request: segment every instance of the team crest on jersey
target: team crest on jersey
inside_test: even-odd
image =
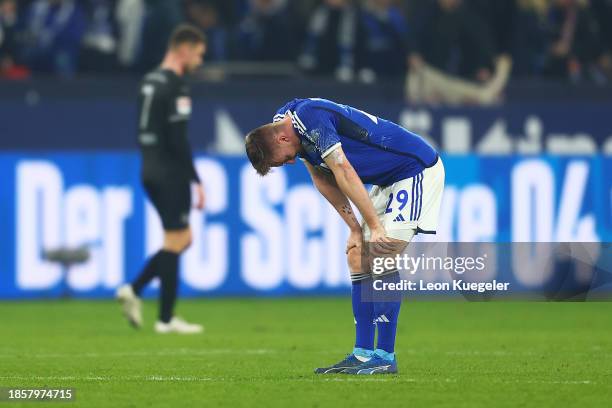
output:
[[[313,129],[305,135],[310,142],[314,144],[316,144],[321,135],[321,133],[319,129]]]
[[[183,96],[176,99],[176,110],[178,114],[183,115],[190,115],[191,113],[192,107],[191,98],[186,96]]]

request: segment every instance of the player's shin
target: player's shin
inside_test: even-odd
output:
[[[374,314],[372,299],[372,279],[369,274],[351,274],[352,284],[352,305],[355,324],[356,338],[353,353],[356,357],[364,361],[370,357],[373,351],[375,334],[375,327],[373,322]]]
[[[160,259],[163,258],[163,251],[160,250],[153,256],[149,260],[137,278],[133,281],[131,285],[134,292],[137,296],[140,296],[142,291],[151,281],[154,277],[158,275]]]
[[[161,322],[168,323],[173,316],[177,293],[178,285],[178,254],[164,250],[162,251],[163,255],[162,262],[160,266],[160,276],[161,280],[160,297],[160,310],[159,319]]]
[[[385,290],[386,291],[377,292],[373,294],[374,298],[373,306],[374,316],[378,333],[377,347],[375,353],[381,357],[390,360],[394,359],[395,344],[397,325],[401,304],[401,292]],[[395,271],[376,278],[386,283],[400,283],[400,276],[399,272]],[[378,287],[385,287],[381,285]]]

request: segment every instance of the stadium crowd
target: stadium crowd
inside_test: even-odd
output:
[[[188,21],[202,29],[209,41],[207,60],[217,62],[247,61],[296,63],[306,75],[333,76],[342,81],[358,80],[372,82],[382,78],[403,78],[407,71],[443,76],[461,84],[505,83],[511,67],[512,76],[566,79],[573,82],[607,83],[612,76],[612,0],[231,0],[0,0],[0,77],[16,79],[42,73],[69,77],[80,73],[144,72],[159,63],[170,33],[179,22]]]

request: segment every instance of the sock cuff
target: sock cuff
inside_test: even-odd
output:
[[[395,275],[399,276],[399,270],[389,270],[391,271],[386,271],[380,274],[375,275],[375,279],[378,278],[387,277]]]
[[[373,353],[382,358],[389,361],[393,361],[395,358],[395,353],[393,352],[386,352],[385,350],[377,348]]]
[[[360,282],[367,279],[371,277],[371,275],[369,274],[350,274],[351,282],[355,283]]]
[[[362,348],[360,347],[355,347],[353,350],[353,354],[357,357],[371,358],[374,353],[374,350]]]

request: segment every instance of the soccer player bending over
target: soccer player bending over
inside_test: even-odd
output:
[[[191,204],[191,183],[196,185],[197,200],[196,207],[201,210],[204,206],[204,190],[195,169],[187,136],[187,126],[191,112],[189,89],[184,77],[201,65],[205,49],[205,39],[199,30],[188,25],[181,25],[172,34],[166,55],[160,67],[146,75],[141,85],[139,99],[139,143],[142,155],[141,177],[147,194],[161,219],[164,231],[163,248],[150,258],[139,276],[131,284],[120,287],[117,292],[117,298],[122,302],[124,314],[133,327],[140,327],[142,323],[140,293],[156,275],[161,279],[159,318],[155,325],[155,332],[200,333],[203,329],[201,325],[188,323],[174,315],[178,284],[178,267],[179,255],[189,247],[192,237],[189,225],[189,216]]]
[[[401,299],[377,296],[373,287],[373,279],[379,279],[389,283],[398,283],[400,278],[397,270],[389,270],[375,277],[367,266],[369,261],[362,263],[362,243],[376,247],[373,252],[385,256],[392,256],[403,251],[417,233],[435,233],[444,184],[444,167],[438,154],[424,139],[391,122],[374,116],[357,109],[322,99],[294,99],[277,111],[272,123],[259,127],[248,134],[245,141],[248,158],[260,176],[266,175],[271,168],[294,163],[297,157],[304,162],[316,187],[338,212],[350,229],[346,250],[352,283],[352,302],[356,333],[354,349],[346,358],[334,365],[316,369],[315,373],[377,374],[396,373],[395,338]],[[352,210],[351,202],[357,207],[364,220],[361,226]],[[369,196],[364,184],[373,184]],[[374,345],[376,329],[378,333],[376,349]]]

